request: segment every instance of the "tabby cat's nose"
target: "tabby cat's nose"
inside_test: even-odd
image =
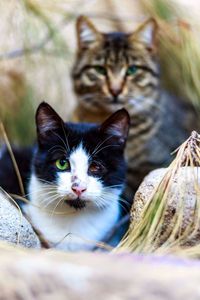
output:
[[[81,196],[82,193],[85,192],[87,188],[84,186],[83,186],[76,184],[72,184],[71,188],[72,190],[78,197]]]
[[[110,87],[110,91],[113,96],[116,97],[121,93],[122,89],[121,87],[117,88],[118,87]]]

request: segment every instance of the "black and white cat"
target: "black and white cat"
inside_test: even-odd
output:
[[[95,245],[90,241],[102,241],[106,235],[118,221],[120,214],[120,196],[122,193],[125,179],[126,167],[124,159],[124,150],[128,133],[130,120],[127,111],[123,109],[116,112],[101,125],[89,124],[84,124],[64,123],[57,113],[46,103],[41,103],[36,114],[37,135],[38,143],[34,150],[30,180],[28,186],[29,197],[31,204],[25,206],[25,210],[32,222],[35,228],[39,230],[47,241],[54,246],[60,249],[67,250],[91,250]],[[4,155],[1,156],[0,163],[4,161]],[[1,180],[2,175],[0,172],[0,186],[2,181]]]

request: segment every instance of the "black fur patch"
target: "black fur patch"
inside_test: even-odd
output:
[[[82,200],[78,199],[76,200],[68,200],[64,202],[71,207],[72,207],[78,210],[79,208],[80,210],[83,209],[85,206],[86,208],[86,202]]]
[[[14,194],[21,195],[21,193],[17,176],[9,153],[5,146],[1,149],[0,166],[0,185],[6,192]],[[32,147],[20,148],[16,147],[12,147],[12,150],[14,154],[19,170],[24,186],[26,194],[27,192],[27,188],[30,177],[31,167],[31,162],[33,154],[33,149]]]

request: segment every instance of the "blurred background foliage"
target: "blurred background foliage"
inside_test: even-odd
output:
[[[1,26],[0,27],[0,119],[3,123],[9,138],[11,142],[25,145],[33,141],[35,134],[34,113],[38,103],[44,100],[52,104],[55,108],[66,120],[70,119],[76,103],[70,78],[70,74],[76,49],[75,22],[78,15],[84,14],[90,17],[100,30],[106,31],[119,29],[127,31],[134,30],[137,25],[151,16],[155,17],[160,25],[160,58],[163,71],[163,81],[166,87],[190,99],[197,107],[200,94],[198,84],[199,73],[198,62],[200,58],[199,42],[197,37],[198,27],[197,1],[193,0],[189,3],[184,0],[165,1],[161,0],[126,0],[122,1],[118,0],[37,0],[10,0],[8,1],[0,1]]]

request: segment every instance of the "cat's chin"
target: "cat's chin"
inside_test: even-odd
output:
[[[71,200],[65,200],[65,203],[71,207],[75,208],[76,209],[82,209],[86,207],[86,201],[82,200],[78,198],[77,199]]]
[[[111,113],[115,112],[120,109],[124,108],[124,107],[126,103],[127,102],[122,99],[118,99],[116,102],[113,98],[108,98],[108,100],[107,98],[103,104],[102,102],[102,107],[106,112],[109,111]]]

